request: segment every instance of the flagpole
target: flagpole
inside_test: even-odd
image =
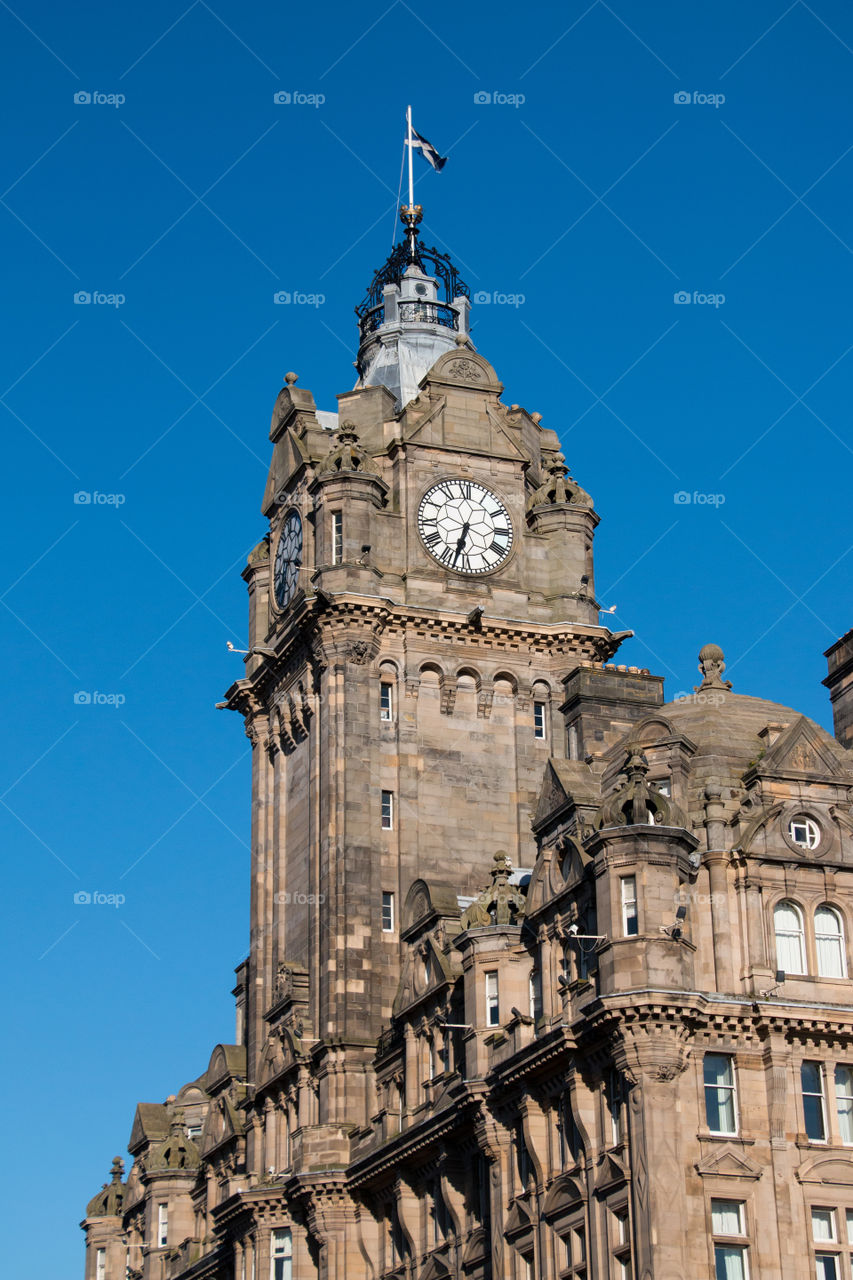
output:
[[[413,161],[412,138],[412,112],[410,104],[407,108],[407,115],[408,137],[407,143],[408,147],[408,169],[409,191],[409,203],[411,209],[414,205],[413,190]]]

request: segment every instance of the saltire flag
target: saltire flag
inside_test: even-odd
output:
[[[432,144],[421,135],[412,127],[411,130],[411,145],[414,149],[419,147],[424,158],[436,172],[440,171],[447,161],[447,157],[441,157]]]

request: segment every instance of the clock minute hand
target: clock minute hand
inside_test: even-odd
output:
[[[461,533],[456,545],[456,549],[452,563],[455,564],[465,547],[468,532],[470,527],[469,522],[465,522],[462,527]]]

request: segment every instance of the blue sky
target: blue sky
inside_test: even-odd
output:
[[[247,942],[249,756],[240,721],[213,706],[242,668],[225,644],[244,642],[246,605],[239,569],[259,536],[271,406],[289,368],[326,409],[353,383],[354,308],[391,244],[406,101],[412,101],[416,127],[451,158],[441,176],[419,163],[417,199],[425,205],[424,240],[451,252],[473,292],[490,296],[473,309],[474,339],[517,401],[560,432],[573,473],[597,501],[597,594],[636,635],[619,656],[666,676],[668,697],[694,685],[698,647],[711,639],[725,647],[734,688],[790,704],[830,725],[822,651],[850,626],[851,330],[853,11],[840,0],[699,4],[580,0],[534,6],[526,21],[506,2],[251,7],[234,3],[23,4],[0,7],[6,65],[0,88],[7,125],[0,209],[6,248],[2,377],[7,496],[2,506],[7,713],[0,826],[7,855],[4,938],[12,1049],[4,1177],[19,1208],[6,1250],[8,1272],[26,1280],[82,1269],[81,1213],[126,1143],[136,1100],[160,1100],[205,1069],[212,1045],[233,1035],[230,987]],[[51,1170],[51,1230],[31,1188]],[[121,906],[74,904],[78,891],[124,895]],[[274,304],[278,292],[314,296],[314,303]]]

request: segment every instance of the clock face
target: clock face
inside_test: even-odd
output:
[[[418,514],[419,534],[428,553],[446,568],[465,574],[482,574],[493,570],[506,560],[510,552],[513,539],[512,525],[506,508],[501,500],[483,486],[469,480],[444,480],[430,489],[422,499]]]
[[[276,603],[283,609],[293,597],[298,587],[299,571],[302,564],[303,534],[301,518],[296,510],[292,509],[286,516],[281,529],[276,551],[274,569],[274,587]]]

